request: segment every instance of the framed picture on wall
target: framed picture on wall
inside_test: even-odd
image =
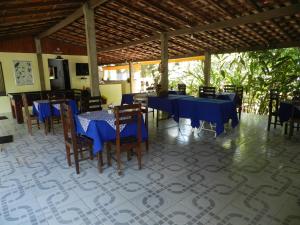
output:
[[[16,85],[18,86],[31,85],[34,83],[32,71],[32,62],[30,61],[26,61],[14,60],[13,62],[15,77]]]

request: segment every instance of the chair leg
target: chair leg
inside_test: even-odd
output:
[[[121,175],[122,174],[121,167],[121,154],[120,150],[121,152],[120,147],[118,144],[116,147],[116,153],[117,165],[118,175]]]
[[[277,120],[278,120],[277,116],[275,116],[274,129],[276,129],[277,124]]]
[[[156,121],[156,127],[158,127],[159,119],[159,110],[157,110]]]
[[[103,171],[103,163],[104,165],[103,161],[103,157],[102,152],[98,152],[98,167],[99,173],[102,173]]]
[[[289,133],[289,137],[290,139],[293,135],[294,126],[294,122],[292,121],[290,121],[290,126]]]
[[[127,160],[130,161],[131,160],[132,150],[133,149],[128,149],[127,152]]]
[[[94,158],[93,151],[92,147],[90,147],[90,160],[93,160]]]
[[[111,146],[109,142],[107,145],[107,158],[108,166],[112,166],[111,153]]]
[[[51,121],[50,129],[52,129],[52,133],[54,134],[54,118],[52,117],[50,117],[50,123]],[[50,133],[50,130],[49,131]]]
[[[66,149],[66,156],[69,167],[70,166],[72,165],[71,158],[70,146],[69,145],[65,145]]]
[[[44,123],[44,127],[45,135],[49,134],[48,133],[48,119],[45,119]]]
[[[239,107],[239,121],[241,118],[242,107]]]
[[[272,116],[269,115],[268,118],[268,126],[267,130],[270,131],[271,122]]]
[[[40,125],[38,117],[36,120],[38,128],[39,129],[40,129]]]
[[[32,137],[32,128],[31,121],[28,120],[27,122],[28,130],[29,133]]]
[[[79,174],[80,173],[79,168],[79,164],[78,153],[78,149],[76,148],[74,148],[74,162],[75,160],[76,173]]]
[[[149,141],[147,139],[145,142],[146,150],[147,154],[149,150]]]
[[[142,160],[140,159],[142,159],[141,144],[138,144],[137,151],[137,157],[138,161],[139,171],[142,167]]]
[[[288,123],[286,121],[285,126],[284,134],[286,135],[287,133],[288,127]]]

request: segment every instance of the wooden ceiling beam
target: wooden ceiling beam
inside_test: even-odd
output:
[[[52,7],[55,5],[60,5],[77,6],[82,3],[78,2],[74,2],[74,0],[51,0],[51,2],[49,1],[40,2],[32,1],[29,2],[23,1],[17,4],[14,3],[14,1],[4,1],[0,3],[1,10],[14,10],[22,8],[32,8],[47,7]]]
[[[168,32],[170,37],[174,36],[178,36],[188,34],[192,34],[202,32],[235,27],[240,26],[247,24],[261,22],[265,20],[269,20],[274,18],[279,17],[289,16],[300,12],[300,3],[292,5],[275,9],[270,10],[263,12],[240,17],[228,20],[221,21],[205,25],[200,25],[189,28],[185,28]],[[160,35],[154,35],[150,37],[128,43],[123,44],[101,49],[101,51],[110,51],[124,48],[145,43],[145,42],[149,42],[159,40]]]
[[[78,19],[83,16],[83,8],[81,7],[79,8],[66,18],[47,30],[38,35],[39,40],[40,39],[50,35],[59,30],[70,24],[74,21]],[[110,0],[89,0],[88,3],[89,7],[94,9],[102,4],[103,4]]]

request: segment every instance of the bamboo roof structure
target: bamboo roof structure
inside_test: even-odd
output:
[[[213,54],[286,47],[300,47],[300,2],[293,0],[185,0],[92,0],[87,2],[82,0],[39,0],[29,1],[11,0],[9,1],[1,1],[0,39],[29,34],[42,38],[46,37],[79,46],[86,47],[86,39],[84,19],[82,4],[88,4],[94,9],[96,32],[96,38],[98,62],[102,64],[121,63],[127,61],[142,61],[159,59],[161,54],[160,37],[161,33],[167,32],[169,39],[168,50],[170,58],[178,58],[201,55],[208,51]]]

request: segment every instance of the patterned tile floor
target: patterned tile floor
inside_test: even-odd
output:
[[[104,168],[103,174],[99,174],[96,167],[96,160],[81,162],[81,174],[76,176],[74,167],[69,168],[66,163],[61,129],[54,135],[44,136],[43,130],[34,130],[34,136],[28,136],[24,125],[17,125],[13,119],[0,121],[0,134],[14,134],[15,141],[5,146],[4,151],[0,153],[0,225],[17,224],[21,225],[32,224],[54,225],[59,224],[102,224],[107,225],[114,224],[123,225],[127,224],[188,225],[196,224],[221,225],[300,225],[300,143],[299,132],[290,141],[283,135],[281,127],[268,133],[266,129],[266,118],[244,114],[240,126],[234,129],[228,128],[226,134],[214,139],[212,133],[194,134],[186,121],[181,121],[180,128],[171,120],[162,122],[158,130],[151,121],[151,146],[148,154],[144,154],[144,165],[141,171],[137,170],[136,158],[125,162],[124,176],[117,176],[115,168]]]

